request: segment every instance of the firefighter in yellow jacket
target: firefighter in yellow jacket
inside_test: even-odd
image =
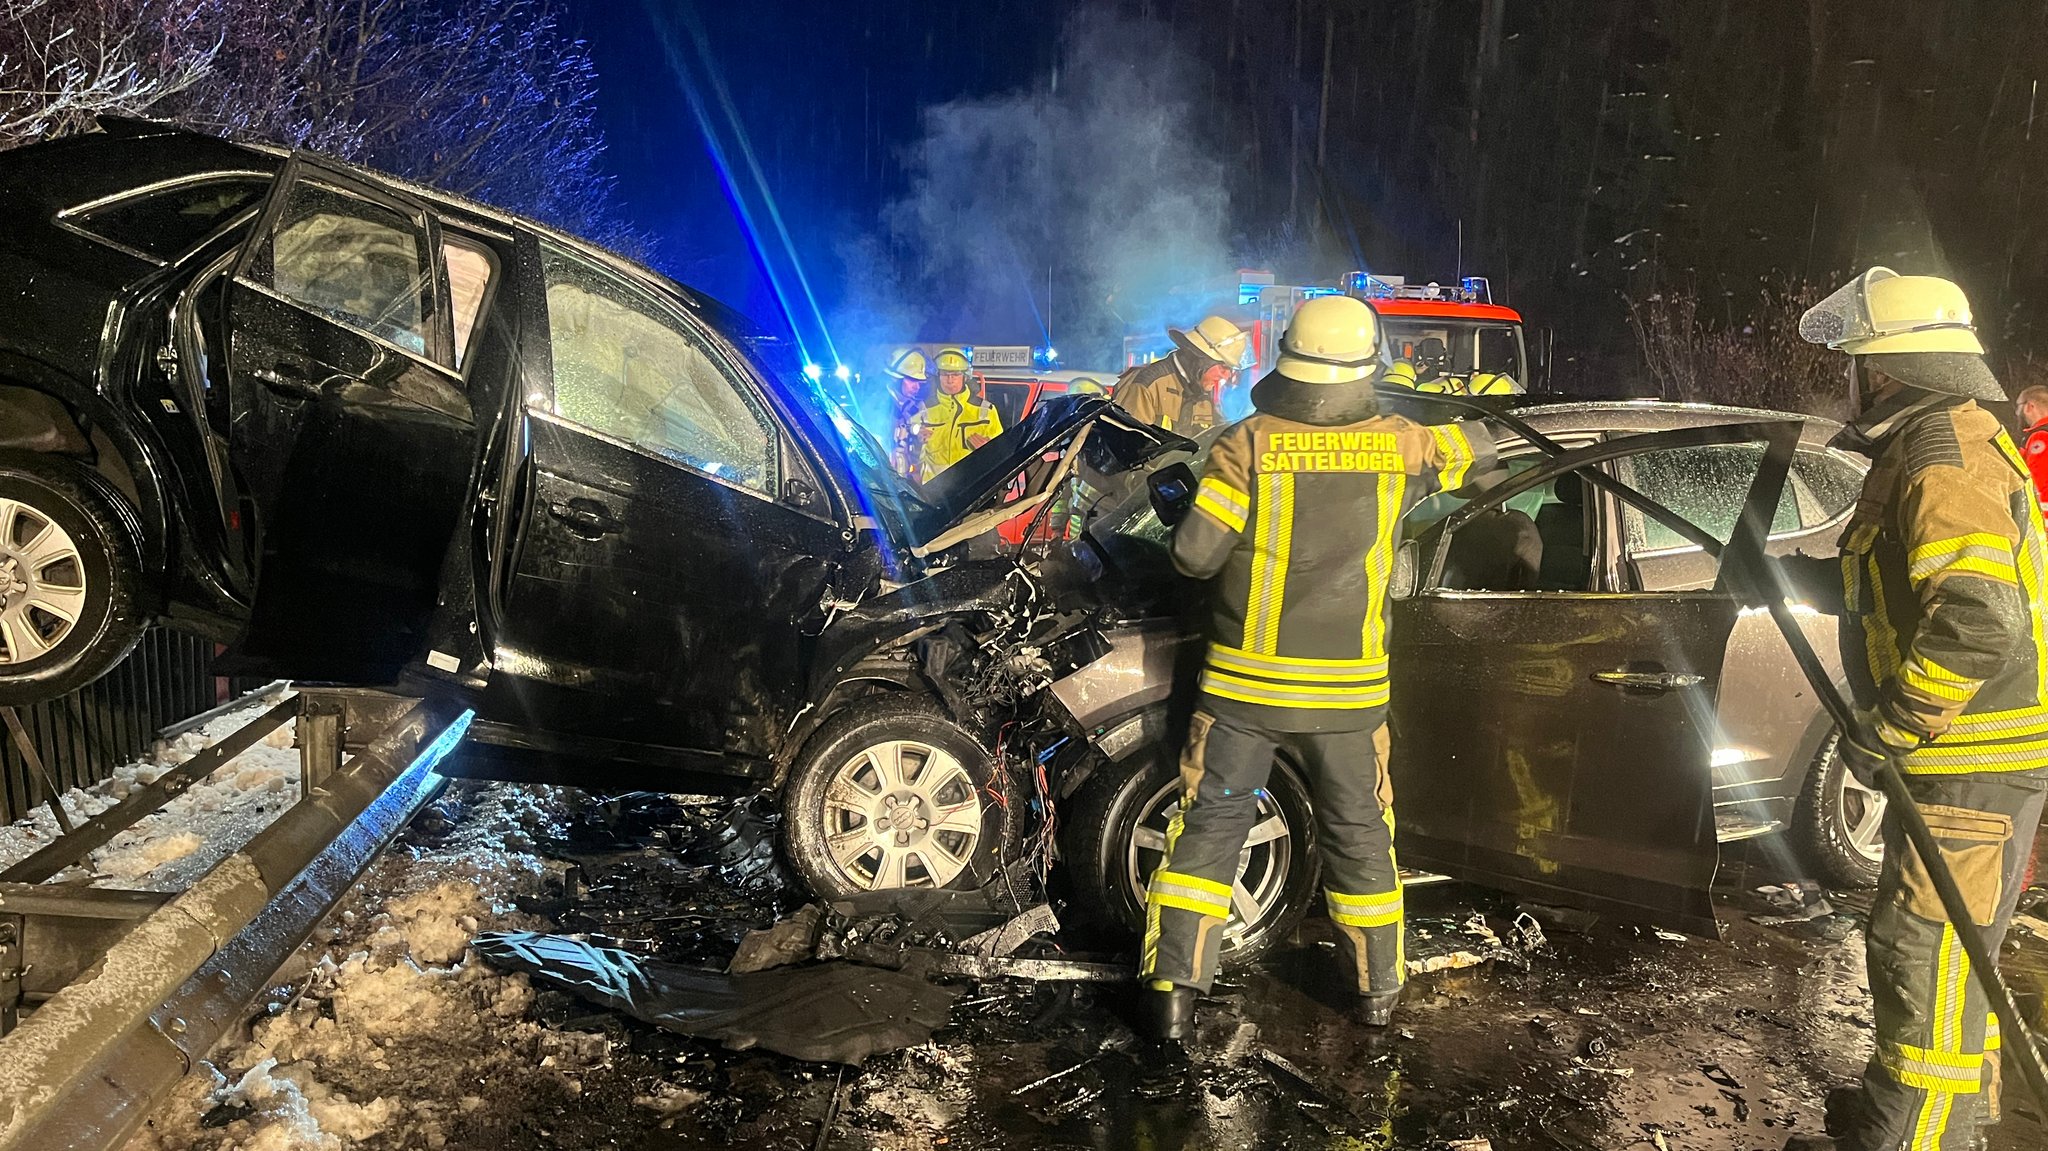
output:
[[[1378,317],[1364,301],[1335,295],[1306,302],[1288,326],[1275,371],[1253,387],[1255,414],[1224,429],[1214,443],[1191,507],[1175,530],[1171,556],[1183,574],[1214,581],[1201,697],[1182,752],[1182,803],[1168,830],[1166,856],[1150,879],[1141,973],[1147,1025],[1157,1039],[1176,1040],[1189,1033],[1195,996],[1211,987],[1233,898],[1232,881],[1277,749],[1284,748],[1306,769],[1314,793],[1327,906],[1358,993],[1361,1021],[1385,1026],[1402,985],[1402,896],[1392,851],[1393,801],[1387,768],[1389,587],[1402,517],[1417,501],[1438,490],[1457,489],[1494,464],[1492,440],[1474,425],[1425,426],[1379,412],[1372,386],[1380,370]]]
[[[1218,394],[1230,377],[1250,365],[1252,357],[1248,335],[1222,316],[1209,316],[1189,330],[1167,329],[1176,350],[1162,359],[1128,369],[1118,378],[1113,395],[1114,402],[1140,419],[1191,438],[1221,423]]]
[[[970,361],[962,350],[949,348],[938,353],[935,363],[937,383],[933,394],[911,422],[915,437],[921,445],[921,480],[928,482],[1003,431],[998,409],[969,388]]]
[[[1883,748],[1842,742],[1846,768],[1868,781],[1886,756],[1895,756],[1971,910],[1975,924],[1952,924],[1895,819],[1886,819],[1882,874],[1866,937],[1877,1046],[1854,1104],[1837,1117],[1842,1146],[1860,1151],[1962,1151],[1996,1115],[1998,1032],[1958,941],[1958,931],[1987,930],[1986,947],[1995,955],[2013,915],[2048,781],[2048,538],[2023,459],[1986,404],[2006,399],[1986,365],[1963,292],[1949,281],[1874,268],[1805,314],[1801,336],[1850,354],[1854,417],[1834,443],[1874,461],[1835,560],[1805,559],[1792,568],[1807,595],[1842,615],[1843,661],[1866,729]]]
[[[1411,359],[1397,360],[1387,374],[1386,382],[1423,392],[1459,395],[1506,395],[1523,393],[1524,389],[1509,374],[1475,370],[1466,377],[1452,373],[1452,357],[1444,340],[1437,336],[1427,336],[1420,340]]]

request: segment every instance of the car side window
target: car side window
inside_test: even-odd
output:
[[[418,356],[429,352],[430,286],[434,269],[423,221],[306,177],[290,186],[265,249],[252,269],[251,277],[296,303],[344,325],[357,328]]]
[[[1718,444],[1644,452],[1618,460],[1623,481],[1687,519],[1724,544],[1730,540],[1764,453],[1758,444]],[[1827,520],[1818,511],[1829,502],[1816,498],[1805,472],[1813,452],[1797,452],[1790,476],[1774,513],[1771,535],[1791,534]],[[1623,507],[1629,549],[1636,554],[1695,546],[1682,536],[1631,505]],[[1838,497],[1838,487],[1829,479],[1829,500]]]
[[[596,264],[550,247],[542,249],[557,415],[699,471],[773,496],[778,486],[777,444],[770,421],[746,390],[722,368],[693,326],[649,293]]]
[[[255,174],[221,174],[198,178],[66,211],[62,217],[76,228],[126,250],[166,261],[186,253],[233,215],[262,201],[270,181]]]

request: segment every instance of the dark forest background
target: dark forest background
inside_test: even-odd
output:
[[[1060,328],[1096,342],[1170,283],[1257,265],[1302,282],[1361,267],[1433,278],[1482,273],[1525,316],[1553,388],[1713,398],[1827,410],[1839,368],[1789,337],[1802,305],[1871,263],[1960,280],[2009,387],[2048,354],[2048,229],[2042,226],[2048,2],[2012,0],[986,0],[976,3],[567,4],[561,0],[0,0],[0,144],[84,127],[100,110],[174,116],[218,130],[320,147],[590,232],[775,319],[788,302],[759,288],[781,260],[806,267],[827,326],[853,314],[997,342]],[[765,253],[729,218],[750,199],[773,199],[787,222],[788,246]],[[757,175],[723,187],[704,144],[746,142]],[[685,111],[690,87],[719,96],[708,125]]]

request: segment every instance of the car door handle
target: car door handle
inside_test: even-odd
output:
[[[1706,677],[1698,674],[1662,671],[1642,671],[1623,669],[1593,672],[1592,677],[1596,681],[1629,689],[1653,691],[1667,691],[1680,688],[1696,686],[1704,682]]]
[[[568,500],[551,502],[547,506],[548,513],[580,533],[594,536],[607,534],[617,530],[617,521],[605,506],[593,500],[582,498],[573,498]]]
[[[272,366],[252,369],[249,374],[275,392],[294,398],[305,399],[318,397],[320,388],[314,384],[304,366],[287,361],[282,361]]]

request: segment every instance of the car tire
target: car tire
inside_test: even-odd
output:
[[[1164,824],[1178,801],[1179,773],[1169,748],[1155,744],[1099,765],[1061,807],[1061,858],[1075,914],[1099,927],[1130,933],[1142,932],[1145,916],[1143,888],[1161,856]],[[1259,912],[1249,921],[1235,911],[1226,929],[1222,958],[1233,965],[1254,961],[1293,933],[1317,895],[1314,811],[1307,786],[1292,765],[1277,759],[1267,787],[1261,790],[1260,827],[1277,818],[1285,834],[1247,847],[1239,875]]]
[[[975,889],[999,874],[1009,841],[1017,832],[1013,787],[986,747],[924,697],[905,694],[858,699],[822,726],[808,742],[793,767],[784,794],[785,853],[800,878],[818,898],[829,900],[895,887]]]
[[[50,457],[0,457],[0,706],[22,706],[61,696],[94,681],[123,660],[148,624],[138,546],[130,522],[96,477],[71,461]],[[76,617],[66,622],[61,613],[68,611]]]
[[[1850,776],[1836,748],[1840,735],[1831,732],[1816,755],[1794,808],[1793,836],[1800,855],[1818,880],[1834,889],[1865,889],[1876,885],[1883,853],[1881,831],[1885,800],[1883,794],[1864,787]]]

